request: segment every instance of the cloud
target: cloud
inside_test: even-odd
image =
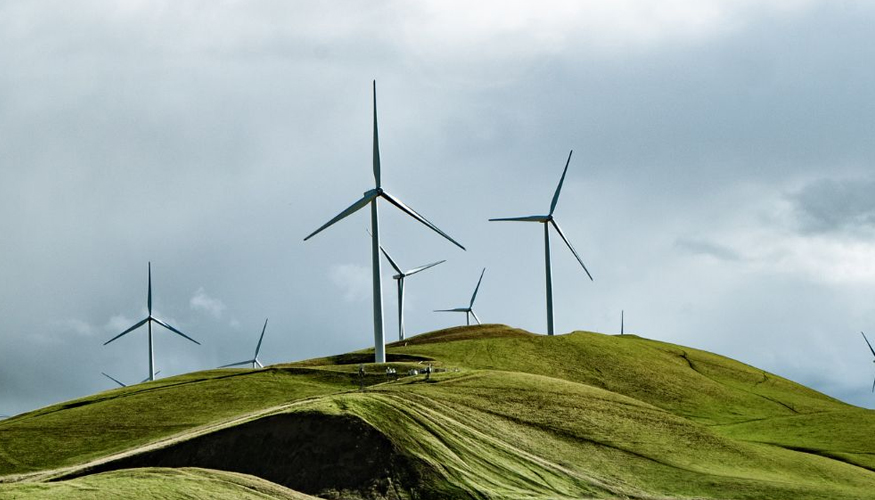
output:
[[[332,282],[342,291],[344,299],[348,302],[355,302],[360,301],[370,296],[371,290],[371,270],[365,267],[353,264],[344,264],[332,266],[329,274]]]
[[[207,313],[216,319],[219,319],[226,308],[225,304],[220,300],[209,296],[201,286],[190,300],[190,306],[192,310],[194,310]]]
[[[695,255],[706,255],[720,260],[731,261],[737,261],[741,260],[741,256],[733,249],[717,243],[697,238],[684,237],[676,240],[675,245],[676,247],[689,252]]]
[[[113,315],[107,322],[104,326],[104,329],[108,331],[115,332],[117,334],[134,325],[135,321],[130,319],[123,315]]]
[[[834,233],[838,232],[864,234],[870,236],[875,233],[875,179],[821,179],[810,183],[786,197],[792,203],[798,218],[798,228],[802,233],[815,234]]]

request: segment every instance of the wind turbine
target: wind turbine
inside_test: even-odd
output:
[[[106,345],[134,330],[145,324],[148,325],[149,364],[149,375],[146,380],[152,381],[156,373],[154,368],[154,348],[152,330],[152,322],[156,323],[194,343],[200,345],[200,343],[167,323],[152,316],[152,297],[151,274],[151,264],[149,261],[148,268],[148,288],[147,303],[148,317],[142,320],[103,344]]]
[[[255,367],[263,368],[262,363],[258,360],[258,356],[262,342],[265,332],[268,319],[266,319],[256,348],[254,356],[252,359],[220,366],[219,368],[222,368],[236,366],[247,364],[251,364],[253,370],[257,368]]]
[[[127,384],[125,384],[113,377],[104,372],[101,372],[102,376],[103,375],[117,384],[121,387],[127,387]],[[149,378],[147,378],[143,380],[139,383],[143,383],[150,380],[149,379]],[[155,372],[155,375],[158,375],[160,373],[160,369],[159,371]]]
[[[488,219],[491,221],[507,221],[538,222],[544,224],[545,260],[546,284],[548,335],[554,335],[553,304],[552,279],[551,257],[550,248],[549,226],[552,225],[556,231],[574,255],[592,282],[593,279],[582,260],[561,229],[553,216],[564,180],[567,172],[573,150],[569,153],[564,170],[551,202],[549,214],[545,215],[536,215],[520,217]]]
[[[863,334],[864,339],[869,347],[869,348],[872,353],[874,357],[875,355],[875,350],[872,345],[868,340],[863,332],[861,331],[862,336]],[[872,393],[873,392],[875,392],[875,381],[873,381]],[[875,363],[875,360],[873,360],[873,363]]]
[[[404,309],[404,288],[405,278],[413,275],[440,264],[447,260],[443,260],[422,266],[406,271],[402,271],[395,261],[391,257],[381,245],[380,249],[397,273],[393,277],[396,281],[398,296],[398,310],[399,332],[399,340],[403,340],[405,337],[403,307]]]
[[[621,310],[621,335],[624,335],[624,310]]]
[[[481,283],[486,268],[483,268],[480,277],[473,293],[468,307],[462,307],[450,309],[440,310],[435,310],[435,312],[466,312],[466,325],[470,325],[470,319],[469,315],[473,316],[478,325],[482,324],[473,309],[473,305]]]
[[[425,225],[465,251],[464,247],[418,213],[393,196],[383,189],[381,181],[376,99],[376,85],[374,80],[373,85],[373,107],[374,111],[373,142],[373,170],[375,181],[375,187],[365,192],[362,198],[357,201],[304,239],[306,241],[333,224],[343,219],[369,204],[371,209],[372,259],[373,303],[375,354],[375,363],[385,363],[385,337],[383,323],[382,294],[380,260],[379,226],[378,207],[377,200],[382,198],[416,220]]]

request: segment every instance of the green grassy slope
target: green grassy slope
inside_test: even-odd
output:
[[[306,398],[335,392],[353,387],[348,375],[326,370],[289,368],[258,370],[215,370],[184,375],[112,390],[81,399],[48,407],[0,422],[0,475],[19,474],[71,465],[107,455],[251,412]]]
[[[366,351],[255,370],[212,370],[103,393],[0,422],[0,476],[0,480],[36,480],[43,476],[26,474],[80,464],[162,440],[158,450],[138,455],[127,465],[191,465],[240,470],[240,447],[221,455],[225,445],[239,446],[239,435],[258,435],[272,444],[264,460],[296,460],[296,468],[307,467],[309,457],[300,451],[302,440],[324,441],[348,432],[351,417],[389,443],[380,456],[370,456],[367,449],[354,449],[344,463],[383,463],[387,453],[402,458],[404,474],[385,467],[371,470],[386,476],[346,495],[390,499],[390,493],[425,498],[469,496],[473,498],[692,497],[719,498],[868,498],[875,489],[875,412],[850,406],[775,375],[711,353],[627,335],[622,337],[581,332],[553,337],[538,336],[499,325],[445,329],[388,346],[389,361],[401,373],[428,363],[447,370],[426,383],[421,375],[387,383],[381,367],[367,364],[369,388],[360,393],[351,375],[372,356]],[[312,494],[333,495],[329,490],[294,487],[308,471],[299,469],[294,479],[273,469],[271,479]],[[295,427],[282,442],[269,422],[278,413],[286,416],[281,428]],[[245,472],[259,471],[258,457],[246,458]],[[313,415],[324,415],[324,425],[316,429],[311,422]],[[192,459],[197,449],[211,449],[209,456]],[[352,445],[338,440],[338,450]]]
[[[261,479],[236,473],[189,468],[179,469],[136,469],[110,472],[54,483],[32,483],[0,484],[0,498],[87,500],[113,500],[124,498],[147,500],[155,499],[186,498],[225,500],[259,500],[274,499],[297,500],[311,500],[315,497],[293,491]]]

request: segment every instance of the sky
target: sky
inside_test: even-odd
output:
[[[146,315],[146,264],[151,261],[155,314],[202,343],[201,347],[156,327],[156,367],[164,377],[251,358],[264,320],[270,318],[260,358],[266,365],[350,351],[373,346],[368,210],[358,212],[306,242],[302,239],[372,188],[372,79],[377,81],[383,186],[466,247],[464,252],[387,204],[381,205],[381,243],[405,269],[446,258],[447,262],[407,280],[405,316],[408,335],[459,325],[463,316],[431,311],[466,305],[482,268],[487,268],[474,310],[483,321],[546,332],[542,228],[535,224],[487,222],[489,218],[546,213],[570,149],[574,151],[555,216],[594,276],[592,283],[558,238],[552,240],[556,331],[619,332],[622,309],[627,332],[727,355],[854,404],[875,409],[873,358],[859,331],[875,332],[875,35],[875,4],[861,1],[773,0],[387,2],[175,1],[0,1],[0,407],[0,414],[10,415],[114,387],[100,372],[132,384],[149,375],[145,328],[104,346],[105,342]],[[387,340],[397,339],[395,288],[387,263],[382,263]]]

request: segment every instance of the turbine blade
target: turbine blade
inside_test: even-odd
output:
[[[873,380],[873,383],[872,392],[875,393],[875,380]]]
[[[245,361],[240,362],[223,365],[217,368],[223,368],[248,364],[255,362],[255,360],[249,360]]]
[[[152,298],[151,275],[151,264],[149,261],[148,266],[148,294],[147,301],[148,315],[151,316],[152,310]]]
[[[483,324],[481,322],[474,311],[473,312],[473,309],[470,311],[478,325],[479,325]]]
[[[183,333],[177,329],[168,324],[167,323],[155,318],[152,318],[155,322],[161,325],[175,333],[201,346],[200,342],[199,342],[188,336]]]
[[[357,211],[366,205],[379,195],[376,190],[370,190],[364,194],[363,198],[357,201],[345,210],[315,231],[303,239],[306,241],[328,227]]]
[[[861,331],[862,336],[863,334],[864,339],[869,347],[871,352],[872,352],[873,356],[875,356],[875,350],[872,345],[868,340],[864,333]]]
[[[268,320],[266,317],[261,335],[258,342],[254,357],[257,361],[257,357],[260,351],[260,347],[261,347],[266,328]]]
[[[590,279],[594,281],[591,274],[588,270],[580,257],[569,241],[566,237],[561,229],[554,219],[550,221],[560,236],[574,255]]]
[[[568,157],[564,170],[559,183],[555,192],[552,200],[549,214],[552,215],[556,207],[562,186],[567,172],[573,150],[571,150]]]
[[[149,319],[147,316],[147,318],[137,323],[121,333],[103,344],[106,345],[117,339],[134,330],[138,328],[147,322]]]
[[[420,272],[430,268],[438,265],[444,262],[446,262],[446,260],[442,260],[437,262],[418,267],[408,271],[405,275],[405,276],[409,276]]]
[[[469,311],[469,308],[455,308],[453,309],[435,310],[432,312],[465,312]]]
[[[401,210],[439,234],[460,248],[466,251],[465,247],[457,242],[421,215],[387,192],[383,191],[381,196]]]
[[[377,116],[376,89],[376,84],[374,79],[373,84],[373,117],[374,121],[373,132],[373,166],[376,188],[381,188],[380,158],[378,133]]]
[[[150,381],[150,378],[146,378],[142,380],[141,379],[140,383],[144,383]],[[160,374],[161,371],[159,370],[155,372],[153,376],[153,378],[155,374],[156,375]]]
[[[535,222],[545,222],[549,220],[549,216],[537,215],[530,216],[517,217],[501,218],[494,218],[488,220],[490,221],[512,221]]]
[[[264,368],[264,366],[258,359],[254,359],[255,363],[261,368]]]
[[[394,268],[396,272],[402,275],[404,274],[397,264],[391,257],[385,249],[384,249],[381,244],[380,249],[381,251],[387,259],[392,267]]]
[[[117,384],[122,387],[127,387],[126,384],[123,383],[111,376],[103,372],[101,372],[102,374],[103,375],[113,381]]]
[[[486,269],[485,267],[484,267],[481,273],[481,275],[476,286],[469,305],[469,309],[472,307],[475,300]]]

